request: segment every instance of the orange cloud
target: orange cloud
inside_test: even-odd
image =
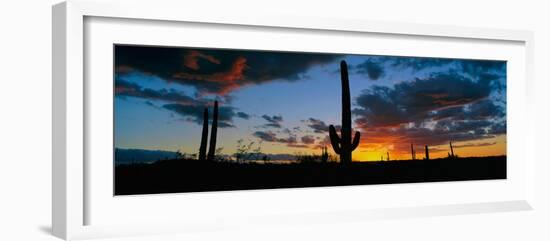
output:
[[[216,91],[217,94],[224,95],[241,86],[238,81],[244,79],[244,70],[249,67],[247,65],[247,60],[243,57],[238,57],[232,64],[231,68],[227,71],[208,74],[193,74],[184,72],[180,72],[173,75],[173,78],[179,79],[188,80],[202,81],[211,83],[216,86],[223,86],[223,88]],[[215,84],[223,83],[223,85],[215,85]]]
[[[201,58],[215,64],[220,64],[220,61],[216,58],[214,56],[205,54],[195,50],[191,50],[188,54],[184,56],[184,66],[194,70],[198,70],[200,67],[198,63],[199,58]]]

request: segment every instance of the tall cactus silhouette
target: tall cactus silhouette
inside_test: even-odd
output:
[[[340,163],[343,165],[350,164],[352,160],[352,151],[356,149],[360,141],[360,132],[357,131],[354,136],[353,141],[351,136],[352,132],[351,127],[351,107],[350,92],[347,65],[345,61],[341,61],[340,66],[341,74],[342,96],[342,118],[341,137],[337,135],[336,128],[332,125],[329,126],[329,133],[331,144],[335,152],[340,155]]]
[[[452,158],[456,158],[455,154],[454,153],[452,142],[450,140],[449,144],[451,153],[450,154],[451,159]]]
[[[204,161],[206,158],[207,141],[208,135],[208,123],[209,119],[208,108],[206,108],[204,109],[203,120],[203,124],[201,140],[199,152],[199,160]]]
[[[429,152],[428,145],[425,145],[425,159],[428,160],[429,160]]]
[[[218,101],[215,101],[214,104],[213,116],[211,132],[209,148],[207,158],[207,160],[213,161],[215,157],[216,145],[217,136],[218,118]]]
[[[415,160],[416,158],[416,153],[413,146],[413,143],[411,143],[411,154],[412,160]]]
[[[325,163],[328,161],[329,153],[328,155],[328,150],[326,146],[324,146],[323,148],[322,146],[322,151],[321,160],[324,164]]]

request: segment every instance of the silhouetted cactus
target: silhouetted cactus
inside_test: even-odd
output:
[[[328,149],[325,145],[323,148],[322,146],[322,151],[321,160],[324,164],[325,163],[328,161],[329,154],[328,153]]]
[[[411,150],[412,160],[415,160],[416,159],[416,155],[415,151],[413,147],[413,143],[411,143]]]
[[[429,160],[429,152],[428,145],[426,145],[425,148],[425,159],[428,160]]]
[[[213,161],[215,159],[216,145],[217,136],[218,118],[218,101],[215,101],[214,104],[213,116],[211,132],[209,148],[207,158],[207,160]]]
[[[451,152],[450,155],[451,158],[455,158],[457,156],[455,156],[452,144],[451,140],[449,143]]]
[[[203,120],[203,124],[201,140],[199,152],[199,160],[204,161],[206,158],[207,141],[208,137],[208,119],[209,121],[208,112],[208,108],[206,108],[204,109]]]
[[[336,128],[332,125],[329,126],[329,133],[331,144],[335,152],[340,155],[340,163],[343,165],[351,163],[352,159],[352,151],[356,149],[360,141],[360,132],[356,132],[352,141],[351,136],[352,132],[351,127],[351,107],[350,92],[347,65],[345,61],[341,61],[340,67],[341,73],[342,97],[342,118],[341,137],[339,137],[336,131]]]
[[[388,151],[387,154],[387,161],[390,161],[390,156]]]

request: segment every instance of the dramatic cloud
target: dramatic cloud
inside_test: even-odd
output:
[[[381,56],[377,57],[378,61],[388,63],[391,67],[398,68],[410,68],[415,71],[419,71],[428,68],[438,67],[451,64],[456,62],[457,60],[452,59],[436,58],[406,57],[408,58],[388,56]]]
[[[265,132],[263,131],[257,131],[253,133],[253,137],[254,136],[262,140],[262,141],[271,142],[276,142],[277,140],[276,134],[274,132],[270,131]]]
[[[382,76],[384,75],[384,69],[380,62],[376,62],[371,59],[368,59],[362,63],[356,66],[355,65],[356,71],[357,73],[365,75],[372,80],[377,80]]]
[[[491,127],[488,131],[488,134],[495,135],[507,134],[506,133],[506,124],[505,122],[501,122],[493,125]]]
[[[365,141],[361,143],[361,146],[370,150],[376,150],[379,148],[386,148],[389,144],[395,153],[409,153],[410,149],[410,144],[414,144],[420,147],[426,145],[430,146],[443,145],[447,145],[451,141],[456,142],[478,140],[487,139],[496,136],[486,133],[480,133],[476,130],[483,130],[491,125],[486,123],[475,123],[463,122],[450,125],[452,126],[439,125],[435,128],[419,127],[410,128],[406,126],[402,126],[394,128],[367,128],[360,131],[365,134]],[[467,126],[469,128],[463,128]]]
[[[286,138],[281,138],[277,137],[276,133],[275,133],[271,131],[257,131],[252,134],[252,135],[266,142],[273,142],[289,144],[293,144],[297,143],[297,140],[295,136],[290,136]]]
[[[188,54],[184,56],[184,60],[183,64],[188,68],[195,70],[197,70],[200,68],[198,63],[199,59],[204,59],[212,63],[216,64],[220,64],[220,61],[211,55],[207,55],[195,50],[191,50]]]
[[[150,106],[157,108],[161,108],[150,101],[159,101],[163,102],[162,108],[172,111],[180,115],[187,121],[193,122],[198,124],[202,124],[204,108],[209,107],[210,115],[212,117],[212,110],[211,106],[214,101],[205,99],[196,99],[173,89],[164,89],[156,90],[148,88],[144,88],[136,84],[124,80],[120,78],[115,78],[115,96],[119,98],[132,97],[146,99],[145,103]],[[219,108],[218,124],[220,128],[233,127],[233,117],[237,117],[245,119],[249,118],[249,115],[243,112],[236,112],[236,107],[222,105]]]
[[[205,106],[193,105],[171,104],[164,104],[163,108],[170,110],[180,115],[185,118],[185,120],[199,124],[203,124],[203,115]],[[235,126],[232,123],[234,119],[232,118],[236,116],[235,107],[219,106],[218,126],[222,128],[233,127]],[[212,114],[212,108],[209,108],[209,115],[211,118]],[[212,121],[210,118],[209,122],[211,123]]]
[[[135,97],[142,98],[150,100],[156,100],[172,102],[183,104],[193,104],[197,101],[195,99],[182,93],[172,89],[166,90],[168,89],[155,90],[147,88],[143,88],[137,84],[126,81],[116,77],[115,82],[115,95],[118,97]]]
[[[309,119],[302,121],[305,122],[308,127],[310,128],[316,133],[324,134],[327,133],[329,128],[327,124],[321,120],[313,118],[309,118]]]
[[[282,127],[281,123],[283,120],[282,116],[278,115],[268,116],[270,115],[262,115],[261,117],[269,123],[266,124],[262,126],[267,127],[280,128]]]
[[[250,117],[250,115],[246,113],[242,112],[237,112],[236,115],[237,113],[237,117],[248,120]]]
[[[198,92],[204,93],[224,95],[243,86],[263,83],[276,80],[285,81],[296,81],[302,79],[305,72],[313,66],[330,62],[341,56],[333,54],[320,54],[277,52],[262,52],[242,50],[216,50],[161,47],[129,46],[115,46],[115,70],[117,74],[125,74],[135,71],[156,76],[170,82],[191,86],[196,88]]]
[[[291,130],[288,128],[284,128],[281,132],[286,134],[291,135],[293,134]]]
[[[450,141],[454,142],[487,139],[506,132],[504,107],[495,103],[490,97],[495,88],[492,82],[497,80],[493,78],[486,78],[482,80],[477,80],[453,73],[434,75],[430,77],[396,84],[392,87],[375,86],[362,92],[356,99],[357,108],[353,110],[356,118],[355,123],[361,130],[365,138],[362,147],[371,150],[392,147],[394,152],[409,152],[411,142],[420,145],[441,145]]]
[[[312,145],[315,141],[315,138],[311,136],[305,136],[301,138],[302,143],[299,143],[297,138],[293,135],[289,135],[288,137],[283,137],[285,138],[278,137],[276,133],[271,131],[257,131],[252,134],[253,136],[258,138],[262,141],[267,142],[284,144],[285,146],[295,148],[308,148],[311,143]]]
[[[488,99],[483,99],[471,104],[462,106],[457,106],[430,112],[427,116],[433,120],[443,120],[448,118],[452,118],[454,120],[485,120],[487,119],[505,117],[505,110],[503,106],[497,105],[492,100]]]
[[[472,76],[478,76],[482,77],[485,75],[497,75],[501,76],[505,75],[506,71],[506,63],[503,61],[476,60],[464,60],[459,62],[463,72],[470,74]]]
[[[396,85],[392,88],[387,87],[375,86],[362,92],[355,100],[359,108],[354,109],[354,113],[359,116],[357,123],[373,127],[388,126],[395,126],[401,124],[423,120],[434,112],[441,111],[445,112],[446,109],[462,106],[483,100],[489,97],[491,90],[491,81],[485,81],[477,82],[462,76],[454,74],[442,74],[423,79],[419,79],[409,82],[402,82]],[[478,108],[482,110],[483,107],[474,106],[470,108]],[[455,108],[454,111],[459,110]]]
[[[295,136],[290,136],[285,138],[280,138],[279,137],[278,142],[285,143],[288,145],[295,145],[296,147],[297,140]]]
[[[416,57],[379,56],[370,56],[360,64],[350,67],[355,73],[364,75],[373,80],[377,80],[382,77],[388,72],[393,72],[407,70],[412,70],[413,72],[417,72],[432,68],[444,67],[445,66],[454,71],[469,75],[470,77],[475,78],[482,79],[486,77],[494,78],[497,77],[505,77],[506,61],[480,60],[470,60],[452,59],[438,58]]]
[[[369,56],[361,63],[354,66],[350,66],[350,70],[355,73],[367,76],[370,80],[377,80],[384,76],[388,72],[402,71],[409,69],[415,72],[429,68],[441,67],[447,65],[456,64],[458,68],[462,67],[460,60],[436,58],[409,57],[385,56]]]

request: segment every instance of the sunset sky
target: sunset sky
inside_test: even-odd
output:
[[[272,154],[319,154],[321,146],[329,145],[329,151],[333,154],[328,137],[328,125],[341,125],[341,91],[339,62],[344,59],[349,65],[353,127],[361,133],[360,145],[353,153],[353,159],[364,161],[378,160],[389,151],[391,159],[411,159],[410,144],[414,144],[418,158],[424,158],[424,145],[430,145],[430,158],[447,156],[449,141],[453,142],[456,155],[463,156],[506,155],[506,61],[498,61],[357,55],[208,49],[125,46],[117,45],[115,49],[115,147],[154,150],[180,151],[189,154],[198,152],[204,107],[212,105],[214,100],[220,101],[220,111],[217,147],[223,147],[222,154],[233,154],[241,138],[245,143],[262,141],[262,152]]]

